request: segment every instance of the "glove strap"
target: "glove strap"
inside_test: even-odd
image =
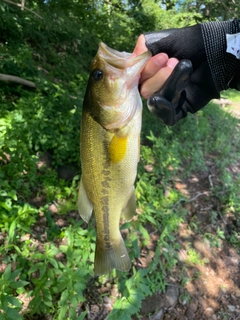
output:
[[[208,62],[212,75],[216,89],[220,92],[229,88],[229,84],[233,78],[235,74],[238,61],[235,56],[231,54],[226,52],[227,43],[226,42],[226,34],[234,34],[240,32],[240,24],[238,19],[234,19],[233,21],[229,22],[209,22],[201,24],[201,27],[205,48]]]

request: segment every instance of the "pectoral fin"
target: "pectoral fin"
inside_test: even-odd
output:
[[[122,213],[126,221],[131,221],[136,211],[136,200],[134,192],[134,188],[133,188],[129,199],[124,209],[123,209]]]
[[[89,200],[86,193],[82,180],[81,178],[80,182],[78,196],[78,210],[80,215],[84,221],[88,223],[91,217],[93,209],[93,205],[92,204]]]

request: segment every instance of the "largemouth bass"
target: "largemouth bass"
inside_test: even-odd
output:
[[[128,271],[131,265],[129,256],[119,229],[119,224],[121,212],[126,220],[131,220],[135,212],[136,204],[134,193],[134,184],[136,176],[140,150],[140,139],[142,104],[138,89],[138,82],[140,74],[151,55],[148,51],[137,57],[125,52],[119,52],[108,47],[104,43],[100,43],[98,51],[91,64],[91,70],[85,95],[83,106],[81,130],[81,153],[82,175],[79,188],[78,207],[81,217],[88,222],[94,210],[97,232],[94,268],[95,274],[100,275],[108,273],[114,268],[123,271]]]

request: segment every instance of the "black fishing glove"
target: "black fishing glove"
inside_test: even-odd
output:
[[[226,34],[235,34],[240,32],[240,21],[236,19],[230,22],[210,22],[180,29],[171,29],[145,34],[146,44],[147,48],[155,55],[161,52],[165,52],[170,57],[175,57],[180,60],[184,59],[188,59],[175,68],[169,78],[165,83],[161,90],[157,92],[148,99],[148,105],[150,110],[160,118],[166,125],[172,125],[187,115],[187,111],[193,113],[204,107],[211,99],[220,97],[220,92],[230,87],[240,90],[240,60],[236,58],[233,54],[226,52]]]

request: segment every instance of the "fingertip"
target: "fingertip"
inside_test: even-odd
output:
[[[153,77],[159,70],[167,65],[168,57],[168,55],[164,53],[160,53],[152,57],[151,58],[148,62],[143,71],[139,82],[141,83],[147,79]]]
[[[166,63],[167,65],[168,59],[168,55],[165,53],[160,53],[156,55],[151,58],[152,60],[152,62],[153,60],[155,64],[161,66],[159,67],[163,67]]]
[[[147,100],[150,96],[151,94],[149,92],[145,92],[144,89],[143,90],[141,86],[140,92],[141,96],[145,99]]]
[[[175,58],[170,58],[167,63],[167,66],[171,68],[172,69],[174,69],[177,64],[178,64],[179,60]]]

